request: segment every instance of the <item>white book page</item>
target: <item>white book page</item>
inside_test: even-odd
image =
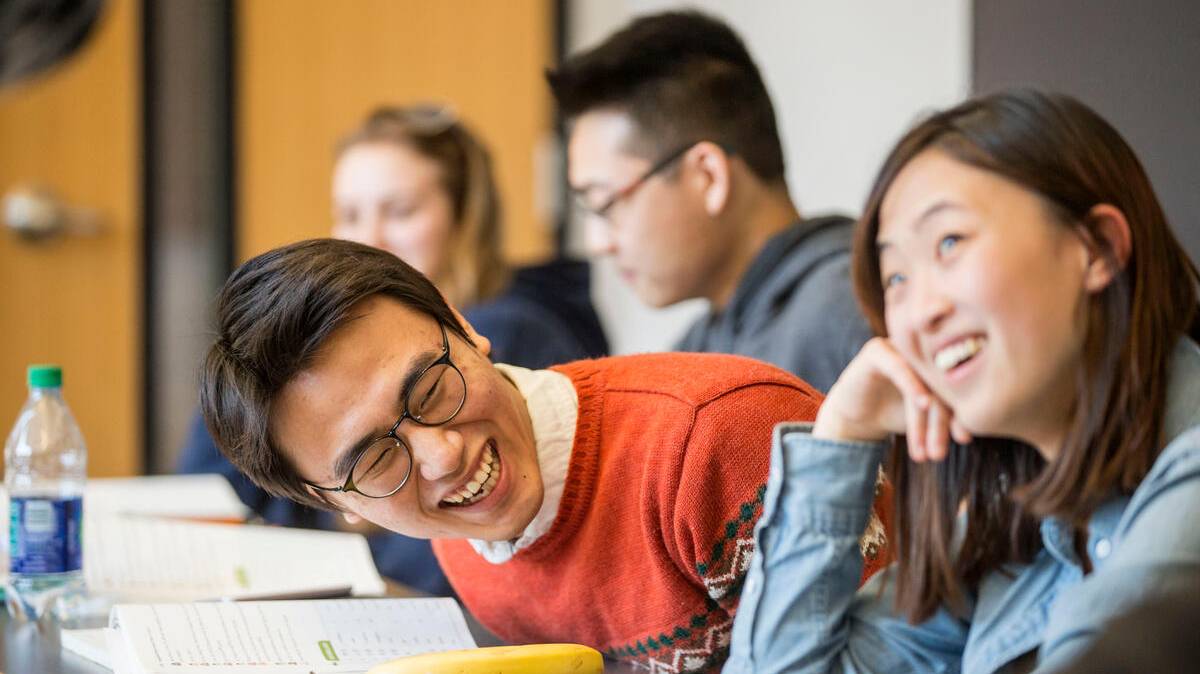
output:
[[[122,635],[117,629],[107,628],[104,632],[111,668],[115,674],[147,674],[145,670],[140,668],[132,659],[132,654],[126,645]]]
[[[108,516],[90,518],[84,528],[84,569],[87,585],[93,593],[111,595],[123,601],[187,601],[305,595],[338,594],[383,595],[386,589],[372,559],[366,539],[359,534],[247,525],[228,525],[135,516]]]
[[[199,603],[183,604],[119,605],[113,608],[111,623],[119,631],[127,657],[142,671],[155,674],[186,674],[217,671],[263,674],[330,673],[363,672],[381,662],[408,655],[476,647],[462,613],[454,599],[397,599]]]

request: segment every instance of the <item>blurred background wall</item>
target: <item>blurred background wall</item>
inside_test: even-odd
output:
[[[593,44],[636,14],[681,5],[663,0],[208,0],[204,2],[110,0],[81,51],[57,66],[0,91],[0,193],[31,185],[53,192],[79,226],[64,236],[34,242],[0,231],[0,419],[12,420],[25,396],[23,367],[29,362],[58,361],[66,367],[67,395],[89,442],[94,476],[169,471],[194,408],[197,360],[209,341],[212,297],[233,264],[276,245],[329,232],[329,180],[335,140],[376,104],[446,100],[492,147],[507,213],[506,250],[515,262],[537,262],[560,248],[579,253],[579,235],[563,215],[561,151],[554,144],[554,114],[540,74],[563,53]],[[789,183],[803,213],[856,213],[883,154],[903,129],[926,111],[1005,84],[1041,84],[1079,95],[1122,129],[1146,163],[1170,217],[1194,257],[1199,257],[1200,93],[1200,3],[1177,0],[1066,0],[1049,4],[1028,0],[703,1],[691,5],[724,17],[742,34],[765,74],[786,143]],[[593,293],[616,353],[666,349],[703,305],[691,303],[660,311],[647,310],[602,263],[594,274]]]

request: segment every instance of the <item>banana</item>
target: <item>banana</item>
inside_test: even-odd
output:
[[[602,655],[596,650],[579,644],[535,644],[531,645],[494,647],[433,653],[396,659],[376,666],[369,670],[368,674],[603,674]]]

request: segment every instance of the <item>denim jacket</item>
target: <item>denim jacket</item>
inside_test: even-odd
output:
[[[1149,592],[1170,590],[1200,569],[1200,425],[1200,346],[1184,338],[1174,350],[1163,431],[1168,443],[1134,494],[1103,502],[1089,521],[1087,549],[1095,570],[1085,577],[1075,554],[1069,526],[1052,518],[1041,522],[1042,549],[1031,562],[985,576],[964,610],[943,607],[923,623],[912,625],[894,611],[894,566],[880,573],[856,592],[861,566],[858,539],[867,522],[877,471],[885,449],[882,443],[835,442],[812,438],[809,425],[783,424],[776,428],[764,510],[755,532],[758,549],[746,579],[732,635],[731,654],[725,674],[789,672],[993,672],[1029,669],[1035,649],[1039,670],[1057,668],[1083,649],[1108,619],[1138,603]]]

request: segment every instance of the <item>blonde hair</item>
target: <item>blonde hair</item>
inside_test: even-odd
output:
[[[440,182],[453,204],[455,223],[439,277],[431,279],[452,306],[468,306],[494,297],[506,287],[510,278],[510,270],[501,253],[501,206],[493,175],[490,154],[478,138],[447,107],[427,104],[407,106],[383,106],[372,111],[359,127],[341,139],[336,148],[337,158],[353,146],[368,143],[390,143],[408,147],[437,164],[440,170]]]

